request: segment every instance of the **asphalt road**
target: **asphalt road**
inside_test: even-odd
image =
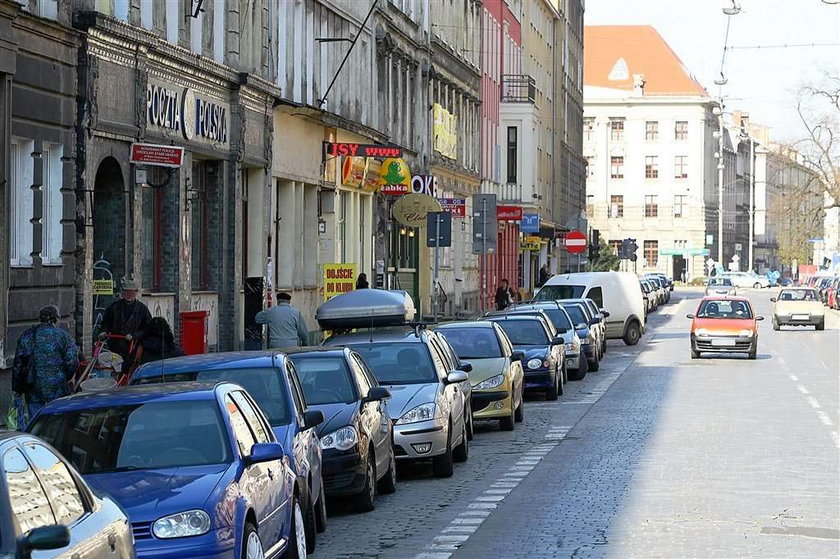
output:
[[[773,332],[769,318],[760,325],[758,360],[718,356],[690,360],[686,313],[694,311],[701,291],[678,290],[670,303],[651,316],[643,342],[631,349],[613,340],[600,371],[570,384],[559,402],[527,401],[525,422],[512,433],[500,432],[493,423],[480,426],[467,463],[457,465],[453,479],[435,479],[425,466],[403,467],[396,495],[378,497],[376,511],[354,515],[344,503],[332,503],[327,533],[320,534],[315,557],[484,558],[530,557],[840,557],[840,367],[840,315],[832,313],[823,332],[800,328]],[[769,290],[748,292],[759,314],[770,314]]]

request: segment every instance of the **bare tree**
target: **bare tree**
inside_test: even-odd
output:
[[[806,165],[818,173],[826,193],[832,198],[828,207],[840,207],[840,75],[826,73],[821,82],[804,86],[800,91],[797,106],[797,111],[807,132],[805,138],[796,144],[796,148],[804,157]]]
[[[813,255],[813,245],[809,240],[822,236],[825,211],[823,200],[824,183],[822,175],[817,171],[796,161],[796,152],[781,145],[777,157],[773,158],[768,175],[768,191],[769,197],[767,211],[768,229],[772,231],[771,237],[776,243],[779,260],[786,266],[797,264],[811,263]]]

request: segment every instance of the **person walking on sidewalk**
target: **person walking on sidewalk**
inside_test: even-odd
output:
[[[256,313],[255,320],[256,324],[267,324],[269,328],[269,348],[280,348],[304,346],[308,345],[309,333],[301,312],[291,305],[291,295],[287,293],[279,293],[277,297],[279,305]]]
[[[515,298],[514,291],[510,288],[508,279],[502,279],[499,286],[496,291],[495,296],[496,310],[503,310],[509,306],[514,302]]]
[[[140,339],[144,330],[152,318],[149,308],[137,299],[140,289],[140,284],[131,278],[124,278],[122,284],[121,298],[108,306],[104,313],[101,326],[103,333],[108,334],[126,336],[126,340],[116,339],[109,341],[109,349],[123,357],[125,366],[129,365],[130,356],[128,355],[129,341],[134,338]]]
[[[29,417],[33,416],[38,410],[52,400],[69,394],[68,381],[75,373],[78,366],[78,348],[68,333],[57,325],[59,318],[59,309],[53,305],[48,305],[39,310],[39,324],[26,330],[18,340],[12,371],[12,378],[16,385],[14,391],[25,396]]]

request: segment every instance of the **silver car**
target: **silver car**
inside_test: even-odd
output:
[[[448,358],[434,338],[441,335],[419,327],[415,329],[401,328],[338,335],[326,340],[325,345],[350,345],[363,357],[381,385],[391,392],[392,397],[388,404],[388,412],[394,424],[394,445],[397,460],[413,460],[432,459],[434,475],[438,477],[449,477],[453,474],[454,462],[466,461],[468,457],[468,403],[461,385],[469,380],[466,371],[447,369]]]
[[[731,279],[727,277],[710,277],[705,290],[704,296],[717,295],[722,295],[737,296],[737,288],[733,283]]]

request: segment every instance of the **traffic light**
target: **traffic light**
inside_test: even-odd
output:
[[[634,262],[637,260],[637,254],[638,246],[635,239],[628,239],[629,243],[628,244],[628,254],[627,258]]]
[[[591,233],[590,238],[589,253],[588,258],[590,262],[594,262],[595,260],[599,259],[600,255],[600,233],[598,229],[593,229]]]

